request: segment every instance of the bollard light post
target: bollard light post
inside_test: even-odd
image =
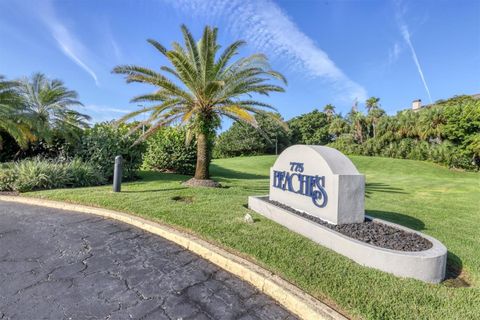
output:
[[[121,155],[119,155],[115,157],[114,173],[113,182],[113,192],[120,192],[121,190],[122,170],[122,164],[123,160]]]

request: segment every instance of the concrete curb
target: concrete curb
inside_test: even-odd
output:
[[[269,271],[247,260],[237,256],[194,236],[148,220],[125,213],[82,205],[73,204],[55,201],[17,196],[10,196],[0,195],[0,201],[13,202],[92,214],[124,222],[169,240],[185,248],[255,286],[260,291],[270,296],[288,310],[303,319],[319,319],[342,320],[348,319],[340,313]]]

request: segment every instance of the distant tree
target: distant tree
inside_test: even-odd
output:
[[[371,97],[367,99],[365,103],[368,113],[373,109],[377,108],[381,105],[379,105],[380,98],[376,97]]]
[[[418,122],[419,114],[410,110],[404,110],[406,111],[399,112],[396,117],[398,124],[397,137],[401,139],[402,138],[418,138]]]
[[[371,97],[367,103],[369,112],[365,115],[359,111],[355,103],[350,112],[344,117],[336,114],[330,122],[326,121],[327,115],[316,111],[299,116],[289,121],[294,143],[318,143],[316,137],[326,137],[323,123],[328,123],[328,145],[338,149],[347,154],[357,154],[371,156],[380,156],[431,161],[453,167],[480,170],[480,100],[470,96],[456,96],[450,99],[443,100],[415,112],[411,110],[403,110],[392,116],[387,115],[384,110],[380,107],[379,98]]]
[[[323,111],[327,116],[330,121],[335,114],[335,106],[331,104],[327,104],[323,109]]]
[[[356,141],[361,144],[362,144],[364,140],[365,130],[366,125],[365,116],[359,111],[352,107],[352,108],[348,115],[347,116],[349,123],[350,121],[351,130],[355,140]]]
[[[366,120],[369,126],[369,130],[371,127],[371,130],[373,134],[373,138],[377,137],[376,136],[376,128],[379,121],[381,117],[385,116],[385,112],[384,110],[377,106],[378,107],[372,107],[369,111],[367,115],[367,119]]]
[[[265,109],[275,109],[269,105],[251,98],[252,94],[267,95],[272,92],[284,92],[284,87],[268,83],[272,79],[278,79],[286,83],[285,78],[279,73],[272,70],[265,55],[256,54],[230,62],[238,53],[239,48],[244,45],[245,41],[237,41],[228,46],[221,55],[217,56],[220,46],[217,42],[217,28],[205,27],[201,38],[197,43],[186,26],[181,27],[185,45],[173,42],[173,49],[169,50],[155,40],[148,40],[169,62],[174,67],[162,66],[162,71],[173,76],[175,81],[170,80],[163,74],[144,67],[132,65],[117,66],[112,72],[126,75],[127,82],[138,82],[152,85],[157,88],[156,92],[135,97],[132,101],[152,102],[153,106],[133,112],[122,118],[121,123],[143,113],[150,113],[149,119],[139,124],[138,129],[146,124],[151,126],[140,139],[145,139],[163,126],[179,122],[187,127],[189,137],[195,136],[197,143],[197,159],[195,179],[199,180],[209,180],[210,156],[216,129],[220,126],[220,117],[226,117],[258,128],[254,114],[265,114]],[[204,181],[203,185],[213,185]]]
[[[444,125],[448,122],[447,121],[444,115],[443,108],[428,108],[419,113],[420,116],[418,125],[420,138],[424,140],[435,139],[438,143],[442,142],[444,129]]]
[[[260,114],[255,116],[257,122],[259,126],[259,130],[254,130],[248,125],[238,122],[233,123],[229,129],[219,135],[215,142],[214,153],[214,157],[228,157],[252,155],[267,154],[275,154],[275,146],[280,152],[290,145],[289,133],[286,126],[281,124],[277,121],[271,118],[276,117],[280,118],[280,114],[266,115]]]
[[[337,138],[343,134],[345,134],[349,132],[350,131],[348,123],[341,117],[335,117],[330,124],[328,129],[330,134],[336,138]]]
[[[291,139],[292,143],[307,144],[315,144],[324,145],[328,143],[333,139],[329,132],[329,120],[326,114],[315,109],[311,112],[294,118],[288,121],[288,124],[291,131]]]

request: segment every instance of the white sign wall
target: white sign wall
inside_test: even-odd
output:
[[[337,150],[329,147],[310,145],[295,145],[288,148],[280,154],[270,172],[270,190],[269,199],[288,206],[334,224],[357,223],[364,221],[364,204],[365,178],[358,171],[350,159]]]

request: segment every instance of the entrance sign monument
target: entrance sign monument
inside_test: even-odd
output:
[[[288,148],[280,154],[270,171],[270,187],[268,196],[250,196],[248,200],[249,208],[266,217],[312,240],[349,258],[362,265],[388,272],[398,276],[413,278],[432,283],[439,283],[445,278],[447,250],[444,245],[432,237],[399,225],[365,215],[364,207],[365,187],[365,177],[360,174],[350,159],[337,150],[329,147],[310,145],[295,145]],[[371,222],[395,229],[399,232],[416,234],[431,243],[431,247],[420,251],[402,251],[382,247],[358,240],[335,230],[330,226],[366,223],[366,219]]]
[[[344,155],[336,149],[322,146],[312,146],[296,145],[287,149],[280,155],[271,169],[270,176],[270,188],[269,199],[286,205],[294,209],[306,212],[311,215],[334,224],[359,223],[364,221],[364,191],[365,181],[364,176],[359,173],[351,161]],[[309,202],[306,197],[311,199]]]

